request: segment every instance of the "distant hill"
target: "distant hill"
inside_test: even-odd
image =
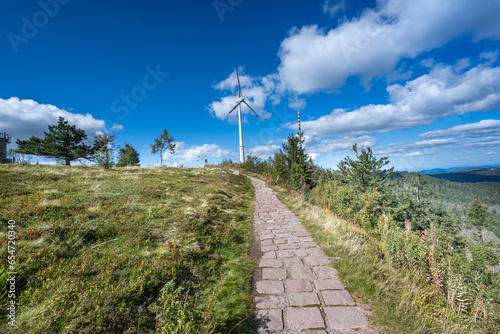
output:
[[[492,182],[500,182],[500,167],[492,167],[488,168],[480,167],[475,167],[473,168],[468,168],[454,171],[442,172],[430,173],[426,173],[427,175],[435,178],[442,179],[454,182],[465,183]],[[437,172],[440,169],[436,169]]]

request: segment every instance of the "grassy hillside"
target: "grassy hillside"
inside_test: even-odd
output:
[[[221,173],[215,169],[193,169],[187,172],[164,168],[128,168],[107,170],[83,167],[16,166],[0,165],[0,209],[2,254],[0,261],[3,277],[7,262],[8,220],[15,220],[16,242],[16,264],[17,322],[16,333],[222,333],[250,333],[252,308],[251,289],[252,262],[247,253],[250,247],[253,216],[253,191],[250,183],[245,177]],[[1,301],[0,332],[7,332],[12,329],[6,322],[7,299]],[[2,297],[6,286],[1,285]]]

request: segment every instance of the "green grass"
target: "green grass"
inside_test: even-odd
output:
[[[221,173],[216,169],[193,168],[186,172],[171,168],[119,168],[107,170],[86,167],[20,166],[0,165],[0,220],[2,224],[0,239],[2,254],[0,264],[5,269],[7,258],[7,221],[16,220],[17,320],[19,325],[13,330],[6,323],[6,299],[1,302],[0,332],[35,333],[183,333],[187,327],[190,333],[251,333],[252,299],[250,295],[253,263],[247,254],[251,243],[254,193],[250,182],[245,177]]]

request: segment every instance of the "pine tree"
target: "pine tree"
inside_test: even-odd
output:
[[[487,207],[481,203],[481,201],[476,196],[473,201],[470,205],[467,211],[467,216],[469,223],[470,223],[481,231],[483,227],[485,227],[489,217],[489,213],[487,211]]]
[[[116,165],[118,167],[135,166],[139,166],[139,153],[130,145],[126,143],[124,145],[125,147],[119,149],[119,154],[118,161]]]
[[[108,169],[114,165],[114,155],[113,142],[116,136],[105,134],[99,134],[95,136],[94,143],[94,148],[95,150],[94,157],[98,165],[99,166],[105,168],[103,169]]]
[[[160,158],[161,166],[163,166],[163,154],[166,149],[172,153],[176,152],[175,151],[175,148],[176,144],[173,137],[169,135],[168,130],[169,129],[164,129],[164,130],[157,139],[156,137],[155,140],[154,144],[151,144],[152,153],[154,154],[158,153],[160,154]]]
[[[314,186],[312,175],[314,166],[311,159],[309,157],[305,152],[305,147],[304,142],[305,140],[303,132],[299,132],[297,135],[289,134],[287,142],[283,143],[283,152],[286,158],[286,163],[289,174],[289,183],[296,189],[300,189],[304,191]]]
[[[353,144],[353,149],[356,155],[356,161],[347,156],[337,165],[338,169],[336,174],[338,179],[341,183],[352,185],[359,193],[364,193],[368,191],[375,190],[381,193],[385,193],[387,189],[386,181],[389,174],[393,172],[394,167],[386,171],[381,168],[390,163],[387,156],[379,159],[375,158],[370,147],[369,147],[358,152],[357,144]]]
[[[88,138],[83,129],[77,129],[75,125],[71,125],[60,116],[56,125],[49,125],[49,131],[44,133],[45,137],[43,139],[33,136],[28,140],[17,140],[16,143],[18,146],[17,153],[24,154],[33,155],[59,159],[63,159],[68,167],[71,161],[82,159],[92,160],[93,155],[97,147],[92,147],[83,142]]]

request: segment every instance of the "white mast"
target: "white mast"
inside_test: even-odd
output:
[[[229,113],[230,115],[232,111],[238,107],[238,113],[239,131],[240,153],[240,162],[243,163],[245,162],[244,149],[243,139],[242,126],[241,106],[241,102],[247,105],[257,117],[259,117],[256,113],[245,100],[243,96],[237,68],[236,67],[236,72],[237,76],[239,92],[238,99],[236,100],[236,104],[233,108]]]

